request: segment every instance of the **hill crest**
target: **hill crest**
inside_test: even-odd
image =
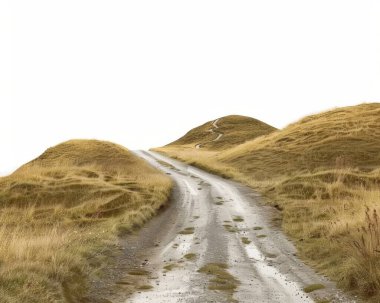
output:
[[[188,131],[184,136],[166,146],[180,146],[214,150],[221,150],[235,146],[263,135],[267,135],[275,130],[275,128],[259,120],[250,117],[238,115],[229,115],[205,123]]]

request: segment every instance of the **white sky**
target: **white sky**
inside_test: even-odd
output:
[[[250,0],[154,1],[45,0],[0,0],[0,174],[5,174],[39,155],[48,147],[72,138],[93,138],[111,140],[132,149],[147,148],[166,144],[182,135],[192,127],[223,115],[240,114],[255,117],[277,127],[282,127],[308,114],[340,106],[380,100],[380,0]]]

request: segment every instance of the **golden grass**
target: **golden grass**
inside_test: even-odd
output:
[[[380,298],[380,234],[377,216],[380,210],[380,103],[341,108],[324,113],[307,117],[285,128],[228,149],[211,150],[195,149],[188,146],[167,146],[156,150],[172,157],[215,173],[244,183],[261,192],[268,202],[282,212],[282,227],[295,241],[301,257],[316,268],[338,282],[341,287],[355,291],[365,297],[369,301],[378,302]]]
[[[259,180],[268,177],[282,176],[294,172],[312,172],[332,168],[359,168],[365,171],[371,170],[378,167],[380,160],[379,148],[380,144],[380,104],[364,104],[359,106],[341,108],[324,113],[307,117],[296,123],[290,125],[284,129],[272,133],[227,150],[223,150],[217,159],[221,162],[233,166],[240,165],[240,171]]]
[[[0,302],[39,302],[75,302],[86,292],[86,283],[89,278],[94,278],[99,271],[109,263],[108,257],[112,254],[112,247],[116,242],[116,235],[121,234],[141,225],[152,216],[165,204],[172,188],[170,179],[147,164],[124,148],[111,143],[92,140],[72,140],[49,149],[41,156],[17,170],[14,174],[0,179]]]
[[[202,143],[202,149],[208,149],[215,150],[232,147],[253,139],[260,136],[268,134],[274,131],[275,128],[260,121],[249,117],[234,115],[224,117],[220,118],[217,124],[218,128],[214,130],[224,135],[219,140],[213,141],[218,135],[209,131],[214,128],[213,124],[215,120],[206,123],[193,129],[179,139],[169,144],[168,146],[178,146],[182,147],[187,146],[193,148],[197,144]]]

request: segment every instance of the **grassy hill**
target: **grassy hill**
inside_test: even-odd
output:
[[[360,106],[341,108],[323,113],[306,117],[298,122],[290,125],[284,129],[254,141],[250,141],[220,154],[220,161],[233,165],[238,165],[245,169],[244,173],[255,174],[257,178],[267,173],[271,176],[297,171],[310,172],[328,168],[343,167],[357,168],[363,171],[369,171],[380,166],[380,161],[380,104],[364,104]]]
[[[191,130],[179,139],[167,145],[169,147],[187,147],[192,148],[201,143],[201,148],[211,150],[217,150],[229,148],[238,145],[255,138],[273,132],[275,128],[256,119],[248,117],[236,115],[232,115],[213,120],[208,122]],[[217,140],[219,134],[222,136]]]
[[[340,286],[358,292],[370,301],[380,302],[380,224],[378,215],[380,208],[380,103],[374,103],[336,109],[320,114],[309,116],[281,130],[276,131],[230,148],[221,148],[217,150],[194,149],[187,146],[166,146],[155,150],[221,175],[241,181],[260,191],[268,201],[281,211],[282,227],[294,240],[302,257],[313,266],[337,281]]]
[[[85,292],[86,282],[95,270],[107,265],[107,248],[116,241],[116,236],[141,225],[155,214],[157,210],[165,204],[171,191],[171,183],[170,179],[121,146],[107,142],[92,140],[72,140],[50,148],[36,159],[24,165],[11,175],[0,179],[0,302],[75,302]]]

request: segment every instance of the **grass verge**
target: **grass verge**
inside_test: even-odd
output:
[[[101,273],[111,262],[110,257],[114,252],[118,236],[139,227],[156,213],[167,201],[171,191],[171,180],[164,175],[151,167],[121,146],[106,142],[91,140],[72,140],[49,149],[38,158],[23,166],[11,175],[0,179],[0,303],[24,302],[33,303],[75,302],[85,295],[89,279],[96,280]]]

